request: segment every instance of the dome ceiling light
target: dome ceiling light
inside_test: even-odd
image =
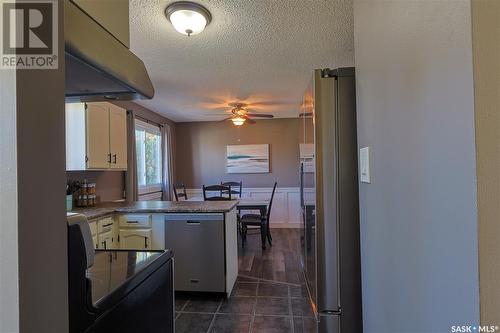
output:
[[[210,12],[203,6],[194,2],[184,1],[176,2],[169,5],[165,10],[165,14],[167,18],[176,30],[180,33],[188,36],[195,35],[203,31],[207,25],[211,22],[212,17]]]
[[[231,120],[235,126],[241,126],[245,123],[246,119],[241,117],[234,117],[236,118],[232,118]]]

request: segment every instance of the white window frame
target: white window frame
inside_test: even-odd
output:
[[[163,168],[163,161],[160,161],[160,168],[161,166],[160,175],[160,183],[157,184],[145,185],[142,186],[138,184],[138,192],[140,196],[148,195],[160,192],[162,191],[162,185],[161,180],[162,182]],[[153,134],[159,135],[160,139],[160,147],[162,147],[162,136],[161,131],[159,127],[143,121],[135,118],[135,127],[134,132],[137,128]],[[162,155],[160,150],[160,159],[162,159]]]

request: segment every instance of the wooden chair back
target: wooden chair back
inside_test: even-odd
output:
[[[270,218],[271,210],[275,193],[275,192],[277,186],[277,182],[275,182],[273,188],[269,204],[267,211],[267,216],[266,216],[268,225],[270,222]]]
[[[174,194],[176,201],[179,201],[179,198],[182,197],[186,200],[188,200],[188,197],[186,192],[186,188],[184,183],[183,183],[176,185],[174,183],[173,188]],[[179,192],[179,190],[182,190],[182,192]]]
[[[203,185],[203,196],[205,201],[221,201],[232,200],[231,192],[231,188],[230,186],[218,185],[211,185],[207,186]],[[219,192],[220,196],[208,196],[207,192]],[[225,196],[224,197],[223,193],[227,193],[229,195]]]
[[[221,182],[221,185],[231,187],[231,194],[236,195],[238,195],[240,199],[242,195],[242,181],[238,182]],[[222,194],[227,194],[227,192],[223,192]]]

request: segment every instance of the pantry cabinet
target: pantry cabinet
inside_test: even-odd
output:
[[[104,102],[98,103],[76,103],[66,104],[66,170],[127,170],[127,137],[126,110],[112,104]]]

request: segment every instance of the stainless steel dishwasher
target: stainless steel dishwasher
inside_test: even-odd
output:
[[[167,248],[173,251],[175,264],[175,291],[184,291],[225,292],[225,252],[224,219],[223,214],[167,214],[165,217],[165,244]]]

